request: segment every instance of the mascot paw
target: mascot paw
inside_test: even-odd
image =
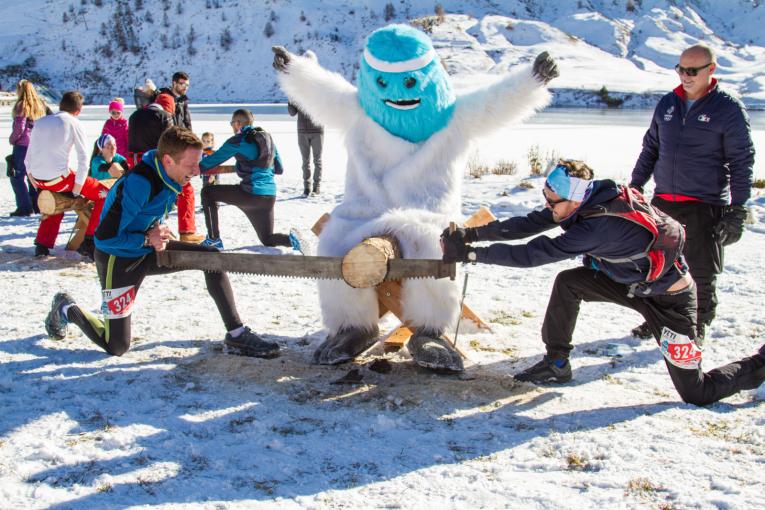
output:
[[[376,343],[377,338],[379,334],[379,330],[376,326],[371,329],[352,327],[342,329],[334,335],[328,337],[326,341],[319,346],[313,355],[313,364],[331,365],[339,364],[353,359]]]
[[[437,331],[427,330],[423,328],[419,328],[408,342],[407,347],[417,365],[433,370],[440,373],[456,373],[463,372],[464,368],[461,356],[448,341],[443,338]]]
[[[292,58],[291,54],[289,52],[285,47],[281,46],[273,46],[272,50],[274,53],[273,67],[278,71],[282,72],[286,72],[288,64]]]
[[[538,55],[533,65],[532,71],[535,78],[544,84],[546,84],[553,79],[559,76],[559,71],[555,60],[550,56],[548,52],[543,52]]]

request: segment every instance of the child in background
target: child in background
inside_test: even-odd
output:
[[[93,153],[90,162],[90,176],[100,181],[107,179],[112,179],[121,177],[128,169],[126,158],[116,152],[116,143],[114,137],[108,134],[104,134],[99,137],[95,143]]]
[[[128,157],[128,121],[124,114],[124,100],[119,97],[112,99],[108,106],[110,118],[106,120],[102,130],[102,135],[108,134],[112,136],[116,142],[117,153],[124,157]]]
[[[202,134],[201,138],[203,145],[203,159],[208,156],[215,152],[215,143],[214,134],[210,132],[206,132]],[[203,185],[203,189],[209,185],[218,184],[219,179],[219,175],[211,175],[207,176],[203,175],[200,175]]]

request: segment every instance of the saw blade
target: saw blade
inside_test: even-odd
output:
[[[320,279],[342,279],[342,258],[336,257],[318,257],[267,255],[248,253],[231,253],[168,250],[157,253],[157,262],[160,267],[168,267],[188,269],[196,269],[213,272],[225,272],[290,277]]]
[[[388,260],[388,270],[385,279],[387,281],[414,278],[449,278],[454,279],[456,272],[456,264],[452,263],[444,263],[443,261],[434,259],[397,259],[396,258]]]

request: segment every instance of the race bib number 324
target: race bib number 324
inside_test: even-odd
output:
[[[106,289],[102,290],[102,312],[105,318],[110,319],[122,318],[130,315],[132,310],[136,295],[135,286],[128,286],[114,289]]]
[[[673,331],[665,327],[662,332],[660,343],[662,353],[669,363],[683,369],[696,369],[700,366],[702,358],[702,352],[690,338]]]

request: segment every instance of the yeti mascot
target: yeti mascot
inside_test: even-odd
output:
[[[318,255],[341,257],[367,237],[392,234],[399,243],[403,258],[441,259],[440,234],[449,221],[461,217],[460,188],[471,140],[526,117],[547,104],[550,96],[543,85],[558,74],[555,62],[544,52],[533,65],[506,76],[495,83],[457,97],[428,36],[407,25],[391,25],[374,31],[367,39],[360,63],[357,87],[319,65],[315,59],[300,57],[281,47],[274,47],[274,64],[281,87],[289,99],[318,123],[343,132],[348,154],[344,196],[320,234]],[[437,371],[458,372],[463,370],[461,357],[441,334],[456,321],[459,311],[459,293],[455,283],[447,280],[415,279],[402,281],[402,301],[406,324],[415,331],[407,346],[417,364]],[[337,364],[352,359],[375,343],[378,336],[378,302],[375,289],[355,289],[340,281],[319,281],[319,296],[328,337],[312,356],[316,364]]]

